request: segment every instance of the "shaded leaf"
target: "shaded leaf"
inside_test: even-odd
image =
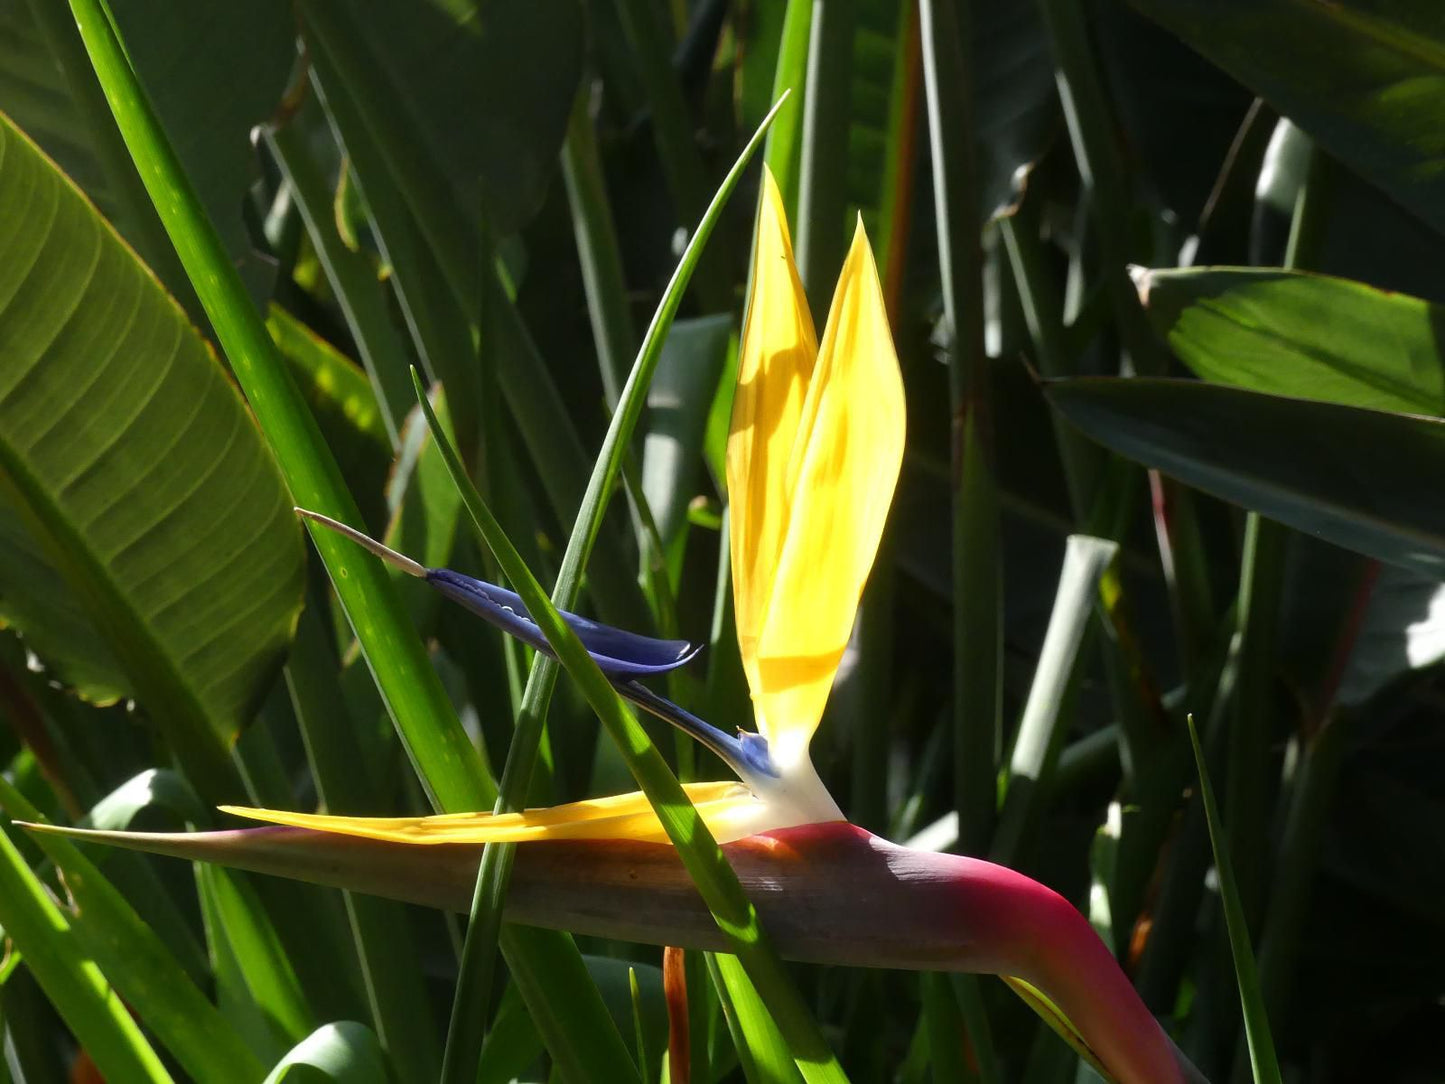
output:
[[[1258,391],[1382,410],[1445,415],[1445,369],[1440,348],[1445,331],[1445,308],[1414,298],[1342,279],[1275,269],[1205,268],[1135,271],[1135,284],[1151,321],[1180,359],[1202,378]]]
[[[1445,566],[1445,508],[1418,496],[1433,491],[1445,466],[1445,423],[1432,419],[1280,397],[1186,380],[1088,378],[1048,383],[1044,394],[1076,427],[1105,446],[1214,495],[1350,549],[1439,578]]]
[[[303,567],[299,533],[289,512],[290,498],[234,387],[181,311],[88,203],[18,131],[0,121],[0,242],[8,253],[0,278],[0,477],[37,549],[60,571],[128,681],[179,749],[229,740],[251,712],[275,671],[299,609]],[[0,584],[10,616],[22,630],[59,638],[66,631],[50,627],[49,603],[61,589],[54,576],[27,582],[25,566],[0,561]]]
[[[583,18],[575,0],[543,0],[520,4],[483,4],[473,0],[430,0],[421,4],[398,5],[382,0],[348,0],[353,20],[366,36],[417,131],[445,172],[461,212],[471,218],[479,209],[496,235],[505,235],[524,225],[539,209],[554,171],[581,72]],[[486,107],[469,114],[469,124],[456,124],[457,110],[482,102]]]
[[[1445,228],[1445,73],[1445,15],[1435,0],[1401,0],[1386,4],[1357,0],[1304,4],[1291,0],[1131,0],[1135,6],[1291,118],[1328,150],[1437,228]]]

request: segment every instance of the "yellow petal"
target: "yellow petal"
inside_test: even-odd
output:
[[[223,806],[221,810],[240,816],[287,826],[408,844],[466,844],[573,839],[627,839],[667,843],[667,837],[643,793],[634,793],[509,814],[468,813],[406,818],[352,817]],[[725,842],[751,834],[764,807],[746,788],[735,782],[688,783],[684,788],[713,833]]]
[[[905,431],[904,393],[876,266],[860,220],[836,290],[819,353],[798,421],[798,438],[785,468],[769,463],[780,474],[769,494],[780,488],[789,495],[781,550],[773,559],[773,581],[756,641],[754,699],[759,722],[780,768],[805,756],[851,631],[859,598],[875,557],[901,465]]]
[[[782,198],[771,172],[765,168],[758,219],[751,289],[739,351],[739,372],[727,448],[727,475],[735,616],[744,666],[755,697],[760,689],[756,646],[761,637],[777,564],[782,550],[792,492],[787,473],[817,352],[816,334],[794,262]]]

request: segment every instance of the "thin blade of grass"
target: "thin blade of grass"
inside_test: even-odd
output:
[[[1209,779],[1208,770],[1191,714],[1186,721],[1199,777],[1201,796],[1213,849],[1221,900],[1226,921],[1243,1013],[1254,1084],[1281,1084],[1281,1077],[1260,987],[1243,908],[1231,866],[1226,835]]]

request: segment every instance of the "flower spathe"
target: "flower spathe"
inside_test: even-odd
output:
[[[813,767],[807,751],[846,646],[862,590],[874,560],[901,464],[906,426],[903,389],[875,262],[860,218],[819,345],[793,256],[781,195],[770,172],[764,172],[749,302],[739,349],[739,375],[726,454],[734,599],[740,650],[760,735],[735,755],[719,748],[743,782],[689,784],[685,789],[711,832],[724,843],[767,830],[845,819]],[[555,839],[620,839],[665,842],[667,837],[641,792],[510,814],[475,813],[409,818],[363,818],[226,807],[227,812],[280,824],[417,844]],[[347,530],[348,534],[393,563],[446,589],[440,571],[426,569]],[[515,611],[508,607],[506,630],[518,636]]]

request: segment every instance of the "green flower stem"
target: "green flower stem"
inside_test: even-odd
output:
[[[473,487],[462,486],[464,504],[523,603],[613,738],[717,923],[764,1000],[792,1050],[799,1069],[810,1084],[847,1080],[781,961],[761,927],[756,910],[745,895],[730,865],[665,761],[545,593]],[[438,425],[418,379],[418,399],[455,478],[465,479],[462,464]]]
[[[609,408],[616,409],[625,375],[626,358],[636,350],[636,336],[627,299],[626,286],[617,236],[588,107],[589,88],[585,80],[573,107],[562,152],[562,166],[605,396]]]
[[[951,341],[948,355],[953,432],[952,482],[953,496],[954,718],[955,801],[959,816],[959,850],[966,854],[987,854],[995,817],[995,769],[1000,756],[1001,608],[998,488],[993,464],[991,399],[983,341],[982,262],[974,154],[970,70],[965,61],[971,47],[967,5],[938,0],[926,0],[920,5],[923,60],[934,177],[935,211],[946,324]]]
[[[798,221],[798,191],[802,141],[802,121],[806,99],[806,72],[809,53],[813,0],[787,0],[772,93],[773,100],[777,101],[786,93],[792,93],[790,105],[782,111],[769,133],[764,153],[765,161],[775,177],[791,220]]]
[[[404,344],[388,316],[381,289],[366,257],[347,248],[336,230],[331,213],[331,201],[319,168],[296,127],[278,127],[261,127],[260,133],[289,183],[318,258],[334,292],[375,393],[392,447],[396,448],[411,398]]]
[[[807,86],[803,109],[801,165],[797,218],[797,264],[814,314],[826,315],[843,261],[848,235],[846,217],[846,184],[848,165],[849,114],[855,18],[854,0],[822,0],[814,4],[807,64]]]

